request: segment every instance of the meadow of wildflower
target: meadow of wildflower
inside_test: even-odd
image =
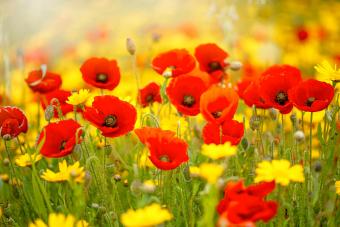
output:
[[[72,1],[14,0],[0,1],[0,226],[58,227],[113,226],[139,227],[162,226],[190,227],[317,226],[340,226],[340,107],[339,103],[340,63],[340,2],[335,0],[324,1],[218,0],[196,0],[86,1]]]

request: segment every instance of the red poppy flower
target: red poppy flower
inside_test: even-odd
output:
[[[97,96],[95,97],[91,107],[86,107],[83,114],[84,118],[90,122],[95,126],[101,131],[103,136],[108,137],[116,137],[124,135],[133,129],[135,124],[137,115],[136,110],[132,105],[127,102],[121,100],[114,96],[104,95],[106,96]]]
[[[252,222],[248,221],[236,224],[229,221],[228,218],[228,212],[224,212],[219,218],[218,220],[217,227],[256,227],[256,225]]]
[[[309,37],[309,33],[307,29],[304,27],[300,27],[296,29],[296,35],[297,39],[301,42],[303,42],[307,41]]]
[[[170,83],[166,90],[168,96],[171,102],[176,108],[179,112],[185,115],[192,116],[199,114],[200,110],[200,98],[202,94],[207,88],[206,83],[199,77],[188,74],[172,79]]]
[[[45,110],[47,106],[51,104],[51,100],[55,98],[56,99],[58,100],[60,104],[60,108],[63,115],[73,111],[73,106],[67,103],[66,102],[68,98],[71,94],[71,92],[63,90],[58,90],[60,89],[53,91],[45,94],[45,95],[40,97],[42,106],[44,110]],[[57,110],[55,108],[54,112],[54,116],[57,118],[59,117],[58,114]],[[55,103],[54,103],[52,104],[57,104]]]
[[[264,99],[260,91],[260,86],[258,82],[259,81],[252,81],[244,91],[243,94],[243,99],[246,105],[247,105],[250,107],[256,106],[256,108],[267,109],[271,107]]]
[[[233,145],[237,145],[241,140],[244,134],[244,124],[234,120],[225,120],[221,125],[214,123],[208,123],[204,126],[203,131],[203,139],[205,144],[212,144],[210,143],[219,144],[224,144],[225,142],[229,142]]]
[[[145,145],[148,139],[153,137],[157,137],[157,135],[164,136],[173,137],[175,136],[175,132],[168,130],[163,130],[159,128],[147,127],[142,127],[144,128],[135,129],[134,131],[138,137],[140,141]]]
[[[44,127],[38,139],[38,147],[41,146],[40,153],[46,157],[53,158],[57,158],[66,156],[72,152],[77,142],[80,143],[81,139],[82,130],[78,128],[82,127],[75,121],[70,119],[68,120],[63,120],[55,123],[51,123]],[[40,143],[43,143],[42,147]]]
[[[188,147],[187,143],[183,140],[176,137],[168,133],[162,133],[151,137],[147,139],[146,144],[150,151],[150,155],[149,157],[152,163],[158,168],[164,170],[170,170],[176,168],[183,163],[188,161],[187,149]]]
[[[139,90],[138,100],[139,104],[143,107],[146,107],[155,102],[161,103],[162,101],[160,93],[160,86],[157,84],[153,82],[152,82],[143,88]]]
[[[41,70],[37,70],[29,73],[28,78],[25,79],[26,82],[31,89],[35,92],[42,93],[42,94],[50,92],[57,89],[61,86],[62,82],[61,77],[58,75],[50,72],[46,72],[43,76],[43,71]]]
[[[222,88],[217,86],[213,86],[203,93],[201,97],[200,104],[200,110],[203,116],[208,122],[212,122],[218,124],[222,123],[228,119],[232,119],[236,111],[238,104],[238,100],[239,98],[237,94],[233,89],[227,88]]]
[[[93,86],[98,88],[112,90],[119,84],[120,80],[120,73],[116,60],[109,60],[105,58],[90,58],[84,62],[80,69],[84,81],[89,84]]]
[[[334,88],[330,84],[316,80],[312,79],[308,79],[300,83],[295,87],[290,90],[288,94],[293,104],[300,110],[310,112],[315,112],[320,111],[324,109],[329,105],[332,100],[334,96]]]
[[[225,60],[228,56],[228,54],[222,49],[215,44],[209,43],[207,44],[203,44],[196,47],[195,52],[195,56],[199,64],[201,70],[210,74],[216,81],[220,81],[224,74],[224,70],[227,65],[228,65],[225,61]]]
[[[152,67],[155,71],[161,75],[167,70],[171,70],[171,74],[168,76],[176,77],[183,74],[187,73],[194,69],[195,65],[195,59],[189,54],[187,50],[183,49],[176,49],[163,53],[162,53],[155,57],[152,61]]]
[[[236,224],[250,221],[251,222],[256,222],[260,220],[267,222],[276,215],[277,211],[277,203],[273,201],[265,201],[261,198],[255,196],[251,196],[244,194],[240,200],[236,201],[232,201],[229,206],[227,214],[227,217],[229,221]]]
[[[287,65],[276,65],[267,69],[263,74],[261,78],[260,85],[261,96],[267,104],[279,110],[283,114],[287,114],[292,110],[293,106],[288,94],[288,91],[302,81],[301,73],[297,68]]]
[[[274,181],[270,182],[264,182],[257,184],[251,185],[247,187],[245,187],[243,182],[244,181],[240,180],[236,182],[229,182],[226,187],[224,193],[224,197],[220,202],[217,207],[217,210],[219,214],[221,214],[228,210],[231,201],[242,201],[243,195],[253,196],[256,197],[263,198],[270,193],[275,189],[275,183]]]
[[[8,134],[11,138],[16,137],[21,133],[26,133],[28,129],[28,124],[27,119],[23,112],[19,108],[15,107],[5,106],[7,107],[0,107],[0,134],[2,137]]]

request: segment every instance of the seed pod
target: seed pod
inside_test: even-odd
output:
[[[113,177],[116,182],[121,181],[121,175],[119,174],[115,174]]]
[[[3,134],[3,139],[7,141],[11,140],[12,138],[10,134],[5,134],[4,136]]]
[[[48,121],[48,122],[53,118],[54,114],[54,109],[53,105],[48,105],[45,110],[45,113],[44,113],[46,121]]]

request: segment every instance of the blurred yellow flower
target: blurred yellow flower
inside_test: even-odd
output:
[[[82,105],[84,105],[87,101],[91,95],[89,90],[87,89],[82,89],[77,92],[73,92],[68,98],[67,103],[75,106]]]
[[[135,210],[129,209],[125,214],[124,212],[121,216],[121,221],[124,226],[131,227],[146,227],[159,225],[167,221],[171,220],[174,216],[165,208],[163,208],[158,204],[155,203],[140,209]]]
[[[214,160],[216,160],[218,159],[232,156],[236,154],[237,148],[236,146],[233,146],[228,142],[225,143],[220,145],[210,144],[209,145],[205,144],[202,147],[202,149],[201,153],[206,156]]]
[[[65,216],[64,214],[59,214],[51,213],[49,216],[48,220],[48,224],[45,224],[43,220],[39,219],[35,220],[34,222],[29,224],[29,227],[74,227],[88,227],[89,225],[86,221],[82,220],[76,221],[75,217],[72,215]]]
[[[200,166],[196,167],[190,167],[189,171],[190,171],[191,176],[195,177],[198,176],[199,176],[205,179],[208,183],[213,184],[215,184],[217,180],[222,174],[224,170],[224,167],[220,165],[213,163],[203,163]]]
[[[335,182],[336,194],[340,195],[340,180]]]
[[[290,162],[287,160],[281,159],[283,160],[273,160],[272,162],[266,161],[259,162],[256,171],[255,183],[262,182],[262,181],[269,182],[275,180],[275,182],[284,186],[288,185],[290,181],[299,182],[304,182],[304,179],[303,168],[301,165],[297,165],[291,166]]]
[[[66,161],[64,160],[63,162],[59,163],[59,172],[54,172],[50,170],[49,169],[44,172],[43,173],[41,177],[45,180],[51,182],[56,182],[67,181],[72,179],[76,182],[80,182],[79,183],[83,182],[85,175],[84,167],[79,167],[81,163],[77,162],[72,165],[68,166]]]
[[[0,174],[0,180],[5,181],[3,182],[7,182],[9,179],[9,175],[7,174]]]
[[[42,159],[42,155],[38,154],[39,153],[34,154],[30,154],[26,153],[27,154],[19,155],[15,158],[15,164],[22,167],[30,166],[38,161]]]
[[[320,152],[317,150],[312,150],[312,158],[314,159],[318,159],[320,156]]]
[[[334,80],[340,80],[340,67],[338,70],[336,66],[337,65],[332,66],[328,61],[324,60],[321,64],[319,64],[314,67],[319,74],[325,79]]]

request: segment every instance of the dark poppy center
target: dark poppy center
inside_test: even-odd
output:
[[[102,83],[106,83],[108,80],[108,75],[103,73],[100,73],[96,75],[96,82]]]
[[[59,148],[60,151],[65,149],[66,145],[66,141],[64,139],[61,143],[61,144]]]
[[[314,102],[315,102],[316,98],[314,97],[309,97],[306,102],[306,105],[309,107],[311,107]]]
[[[216,120],[218,118],[221,117],[222,113],[222,111],[215,111],[217,112],[213,112],[212,115]]]
[[[192,107],[195,103],[195,98],[191,95],[184,95],[182,104],[185,106],[190,107]]]
[[[208,64],[208,65],[210,69],[210,71],[221,70],[222,68],[221,64],[219,62],[215,61],[211,62]]]
[[[117,122],[117,117],[113,115],[108,115],[105,119],[104,125],[107,127],[115,128],[114,127],[116,126]]]
[[[286,92],[282,91],[281,91],[277,93],[275,100],[279,105],[285,105],[288,100],[288,94]]]
[[[146,102],[149,103],[153,102],[154,98],[155,97],[151,94],[149,94],[146,98]]]
[[[159,157],[159,160],[162,162],[171,162],[171,161],[168,155],[163,155]]]

